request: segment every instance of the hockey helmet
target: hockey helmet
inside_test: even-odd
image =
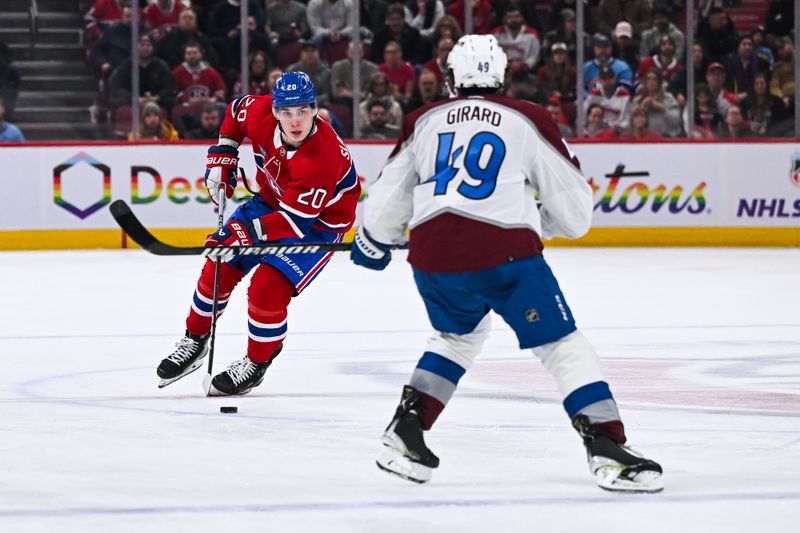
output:
[[[474,35],[470,34],[460,38],[449,54],[447,61],[447,68],[452,72],[454,88],[499,88],[503,86],[508,57],[493,35]]]
[[[316,90],[314,85],[308,75],[302,72],[289,72],[281,75],[276,82],[272,90],[273,106],[275,108],[309,105],[316,108]]]

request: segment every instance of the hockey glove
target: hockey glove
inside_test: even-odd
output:
[[[367,231],[362,227],[356,232],[352,246],[350,258],[356,264],[374,270],[383,270],[387,266],[391,259],[391,245],[383,244],[373,240]]]
[[[206,240],[205,246],[248,246],[261,243],[267,240],[261,220],[257,218],[250,221],[245,221],[236,219],[232,219],[220,230],[209,235]]]
[[[232,198],[237,184],[238,156],[238,150],[230,146],[220,146],[216,145],[209,148],[206,162],[205,185],[212,200],[216,205],[218,191],[224,188],[225,192],[227,198]]]

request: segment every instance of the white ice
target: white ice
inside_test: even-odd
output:
[[[491,340],[426,440],[442,461],[429,484],[417,485],[383,473],[375,465],[380,436],[423,349],[430,327],[402,254],[381,274],[354,267],[342,253],[290,308],[290,336],[262,386],[240,399],[208,399],[201,392],[204,369],[164,389],[156,389],[155,368],[180,336],[201,259],[156,257],[141,251],[5,252],[0,260],[0,532],[400,532],[792,532],[800,525],[800,249],[548,249],[546,255],[585,334],[597,347],[626,424],[630,444],[664,465],[666,490],[657,495],[621,495],[601,491],[590,478],[581,443],[569,425],[553,383],[530,352],[519,351],[511,331],[495,316]],[[236,292],[219,326],[215,369],[243,356],[246,344],[245,286]],[[239,414],[219,414],[221,405],[238,405]]]

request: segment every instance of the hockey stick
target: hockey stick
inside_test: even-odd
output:
[[[216,328],[218,316],[220,277],[220,273],[222,258],[218,256],[215,259],[214,283],[212,305],[212,317],[210,337],[209,342],[208,365],[207,375],[204,377],[203,384],[206,396],[211,396],[211,391],[213,371],[213,364]],[[218,222],[217,226],[219,235],[224,237],[224,214],[226,199],[225,189],[224,187],[218,191]]]
[[[132,240],[145,250],[153,254],[163,256],[186,255],[201,255],[214,259],[218,257],[223,259],[235,255],[270,255],[304,253],[318,253],[327,252],[350,251],[352,243],[346,242],[335,243],[331,242],[284,244],[273,244],[267,243],[248,246],[197,246],[191,247],[175,246],[165,243],[154,236],[133,213],[127,203],[120,199],[111,203],[109,207],[111,214],[118,224]]]

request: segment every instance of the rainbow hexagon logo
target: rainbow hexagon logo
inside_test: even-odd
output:
[[[83,152],[79,152],[53,169],[53,179],[54,203],[81,219],[86,218],[111,202],[111,176],[110,167]],[[80,177],[70,178],[71,179],[97,179],[99,200],[83,209],[71,203],[63,197],[62,182],[63,175],[67,170],[79,165],[84,165],[88,167],[81,172]]]

